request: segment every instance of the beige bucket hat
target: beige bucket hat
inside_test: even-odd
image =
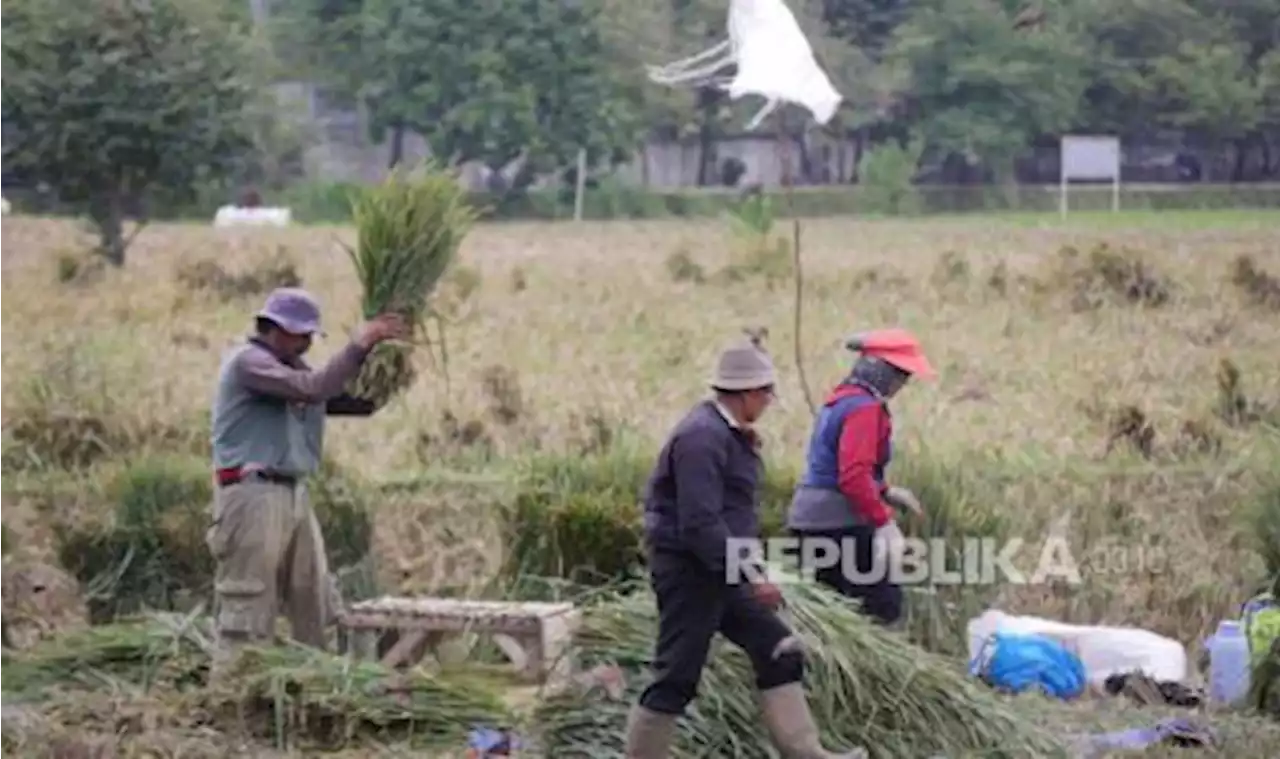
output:
[[[718,359],[713,376],[707,382],[715,390],[740,391],[759,389],[771,386],[776,383],[775,367],[768,355],[746,340],[734,344],[724,350]]]

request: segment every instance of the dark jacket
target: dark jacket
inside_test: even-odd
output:
[[[679,552],[694,556],[708,569],[723,576],[726,564],[726,542],[729,537],[759,538],[757,510],[762,464],[752,433],[731,426],[711,400],[697,404],[675,428],[662,450],[646,486],[644,496],[646,541],[650,550]]]

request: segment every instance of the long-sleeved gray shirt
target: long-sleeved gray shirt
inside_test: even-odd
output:
[[[724,576],[727,559],[728,538],[759,538],[757,507],[763,465],[749,431],[734,428],[711,400],[696,405],[677,426],[662,449],[644,493],[646,541],[652,549],[690,553],[711,571]]]
[[[325,419],[327,414],[367,415],[372,412],[372,405],[343,394],[343,388],[359,371],[367,353],[355,343],[348,344],[322,368],[314,371],[300,359],[290,362],[283,361],[263,342],[251,337],[246,343],[232,350],[222,364],[212,411],[212,444],[214,469],[251,466],[298,477],[306,476],[318,468],[322,452]]]

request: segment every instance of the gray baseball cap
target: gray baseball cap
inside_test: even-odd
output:
[[[269,294],[263,307],[257,312],[256,316],[271,321],[283,330],[292,334],[301,335],[323,334],[320,330],[320,311],[319,304],[313,296],[301,288],[286,287],[275,289]]]

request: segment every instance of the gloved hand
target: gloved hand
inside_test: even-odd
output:
[[[918,516],[923,516],[923,510],[919,501],[911,491],[905,488],[893,486],[887,489],[883,496],[884,500],[892,506],[899,509],[904,509]]]
[[[905,537],[896,521],[891,520],[876,530],[873,539],[875,554],[876,566],[883,567],[884,571],[888,572],[899,565],[903,554]],[[887,559],[887,563],[879,564],[883,559]]]
[[[752,583],[752,593],[756,600],[770,610],[776,610],[782,601],[782,595],[780,589],[772,582],[764,581]]]

